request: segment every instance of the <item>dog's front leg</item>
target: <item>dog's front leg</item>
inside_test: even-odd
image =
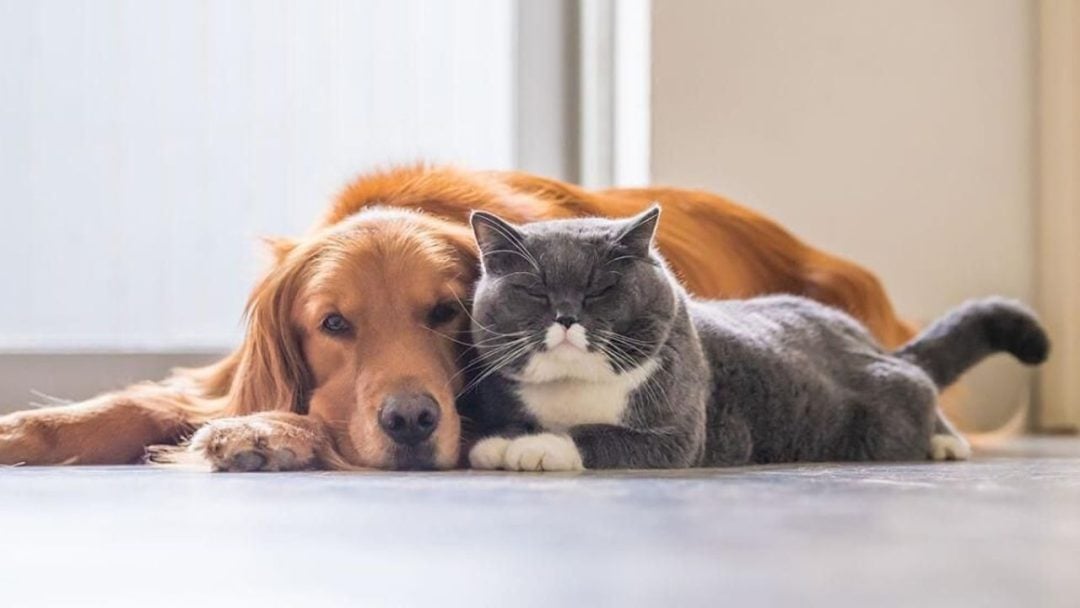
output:
[[[148,445],[175,442],[197,425],[190,397],[179,392],[152,386],[138,386],[116,393],[103,395],[84,402],[17,412],[0,417],[0,465],[53,465],[72,464],[85,465],[128,464],[141,461]]]

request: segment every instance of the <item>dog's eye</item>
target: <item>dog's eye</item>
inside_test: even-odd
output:
[[[455,318],[458,314],[459,310],[457,306],[451,303],[439,303],[432,308],[428,315],[428,323],[432,326],[436,326],[444,324]]]
[[[332,335],[341,335],[347,333],[351,328],[349,323],[340,313],[332,313],[323,318],[321,325],[321,329],[326,333]]]

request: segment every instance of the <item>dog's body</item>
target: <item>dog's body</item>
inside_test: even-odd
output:
[[[309,234],[297,241],[274,241],[276,261],[253,292],[248,308],[248,329],[242,346],[206,369],[180,370],[163,382],[142,384],[76,404],[19,412],[0,418],[0,464],[117,464],[141,461],[148,445],[175,444],[194,431],[190,449],[221,470],[277,470],[318,467],[448,468],[458,463],[460,426],[453,399],[462,386],[465,324],[462,306],[477,275],[476,253],[466,223],[473,208],[491,211],[515,222],[586,216],[627,217],[658,201],[667,211],[658,239],[660,249],[690,292],[702,298],[740,298],[772,293],[797,293],[840,308],[862,321],[885,347],[897,347],[914,334],[897,316],[878,280],[866,270],[806,245],[767,218],[706,192],[659,188],[588,191],[569,184],[516,172],[474,172],[417,166],[363,176],[346,189]]]

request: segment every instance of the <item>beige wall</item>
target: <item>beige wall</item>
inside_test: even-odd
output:
[[[652,167],[654,182],[715,189],[778,219],[812,243],[855,259],[881,274],[900,310],[911,319],[926,320],[969,297],[999,292],[1029,300],[1033,294],[1034,13],[1031,4],[1017,0],[794,0],[762,2],[747,0],[653,0]],[[973,407],[962,412],[967,428],[990,428],[1005,423],[1028,393],[1029,374],[1010,362],[994,360],[971,376]]]
[[[1038,300],[1043,318],[1054,338],[1054,354],[1040,373],[1038,426],[1046,431],[1080,430],[1080,277],[1080,0],[1041,0],[1039,4],[1039,209],[1036,232],[1038,247],[1039,271]]]

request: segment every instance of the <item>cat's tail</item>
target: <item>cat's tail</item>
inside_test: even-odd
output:
[[[1048,336],[1033,312],[1018,301],[997,297],[967,301],[937,320],[893,354],[920,366],[941,389],[951,384],[963,373],[986,357],[999,352],[1008,352],[1025,364],[1036,365],[1046,360],[1050,347]]]

